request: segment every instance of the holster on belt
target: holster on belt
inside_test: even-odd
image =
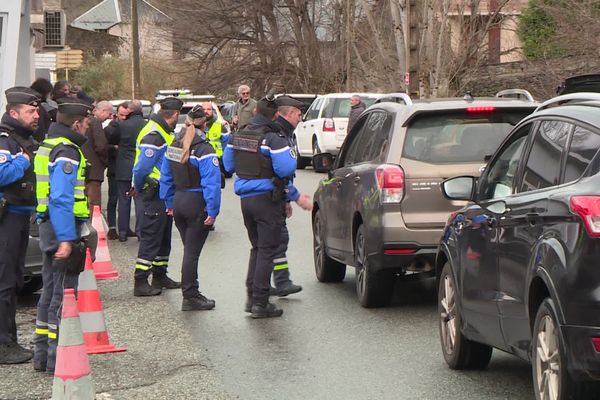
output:
[[[287,192],[287,179],[281,179],[278,177],[273,177],[272,179],[272,183],[273,183],[275,187],[272,192],[272,200],[274,203],[278,203],[284,200],[285,196]]]
[[[5,198],[1,198],[3,199],[0,199],[0,221],[1,221],[6,211],[7,206],[7,202]]]
[[[152,178],[148,175],[144,180],[145,184],[146,182],[146,186],[142,191],[142,193],[143,199],[148,201],[152,200],[158,195],[159,187],[159,183],[156,179]]]
[[[72,243],[72,247],[71,254],[65,259],[58,260],[56,259],[53,260],[53,267],[57,270],[66,274],[71,275],[77,275],[83,271],[85,267],[86,252],[87,246],[85,240],[81,239]]]

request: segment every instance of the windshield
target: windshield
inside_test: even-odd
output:
[[[423,114],[414,119],[408,128],[403,149],[403,157],[415,160],[434,164],[453,163],[483,162],[485,156],[493,154],[511,130],[519,121],[531,112],[527,110],[520,110],[484,112],[477,112],[469,113],[462,110],[457,112],[438,114]]]

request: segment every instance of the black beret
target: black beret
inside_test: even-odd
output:
[[[8,104],[21,104],[35,106],[39,106],[41,99],[41,95],[36,91],[30,88],[26,87],[17,86],[17,87],[10,88],[5,91],[6,96]]]
[[[196,105],[189,111],[187,115],[192,119],[204,118],[206,115],[204,112],[202,105]]]
[[[86,116],[90,115],[93,110],[93,106],[82,100],[77,98],[65,97],[57,99],[58,107],[58,112],[69,115],[78,116]]]
[[[263,97],[257,103],[256,109],[258,113],[269,118],[273,117],[277,111],[278,106],[275,100],[271,98]]]
[[[181,109],[184,103],[181,100],[174,97],[167,97],[159,101],[160,106],[161,110],[168,110],[181,111]]]
[[[282,95],[284,96],[281,96],[276,99],[276,103],[278,107],[289,106],[294,107],[300,110],[302,110],[304,106],[304,103],[294,98],[287,95]]]

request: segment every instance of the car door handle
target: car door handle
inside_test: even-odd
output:
[[[526,215],[526,219],[531,226],[535,226],[540,216],[540,214],[536,213],[527,213]]]
[[[359,183],[361,179],[359,176],[355,176],[357,177],[354,177],[353,181],[355,185],[359,184]]]

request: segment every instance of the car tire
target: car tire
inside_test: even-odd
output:
[[[346,265],[339,262],[327,256],[324,241],[323,223],[321,219],[321,211],[317,210],[313,218],[313,252],[316,277],[321,282],[340,282],[344,280],[346,272]]]
[[[313,158],[315,154],[317,154],[321,153],[321,150],[319,146],[318,141],[316,137],[313,138],[312,148]],[[325,170],[321,168],[317,168],[314,164],[312,165],[315,172],[325,172]],[[312,164],[312,159],[311,162]]]
[[[442,271],[439,282],[438,297],[439,328],[442,351],[445,360],[450,368],[459,370],[470,369],[483,369],[490,363],[493,347],[472,341],[466,338],[461,331],[461,318],[460,301],[453,273],[449,263],[447,262]]]
[[[355,245],[354,249],[356,264],[356,290],[358,299],[361,306],[368,308],[381,307],[388,305],[391,300],[395,281],[393,272],[389,271],[385,271],[375,272],[370,268],[366,251],[366,239],[364,226],[362,224],[358,229],[355,240]]]
[[[549,398],[558,400],[579,399],[588,399],[597,398],[599,387],[599,382],[580,382],[572,380],[568,371],[567,364],[566,350],[559,326],[555,304],[551,298],[546,298],[539,307],[536,315],[533,330],[531,359],[534,390],[536,399],[544,399]]]
[[[21,288],[19,292],[19,295],[30,295],[36,292],[41,289],[43,285],[42,278],[41,276],[36,276],[24,284]]]

